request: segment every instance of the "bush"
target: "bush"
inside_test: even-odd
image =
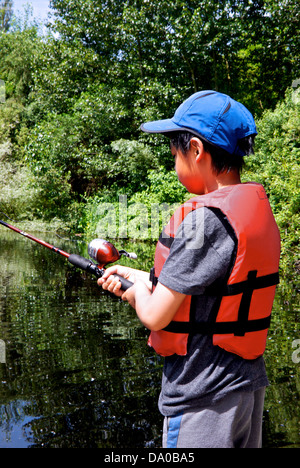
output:
[[[89,199],[85,211],[85,229],[87,237],[91,238],[95,236],[109,238],[152,239],[156,240],[159,236],[163,226],[167,223],[170,216],[174,211],[177,206],[191,196],[179,182],[175,171],[168,172],[165,168],[161,167],[157,170],[149,170],[144,179],[140,181],[140,186],[143,187],[147,178],[148,184],[145,189],[132,194],[132,192],[124,193],[117,190],[115,193],[108,192],[98,196]]]
[[[256,140],[256,155],[249,159],[248,167],[243,176],[243,180],[254,180],[261,183],[267,191],[273,211],[281,233],[282,245],[281,268],[286,276],[295,271],[299,257],[300,193],[299,181],[300,177],[299,163],[300,159],[300,121],[299,117],[300,103],[299,93],[291,89],[286,92],[285,100],[277,105],[275,111],[267,111],[257,123],[258,131],[258,136]]]
[[[15,220],[31,220],[38,215],[37,214],[39,203],[40,189],[32,184],[32,176],[29,170],[25,167],[10,164],[9,162],[0,161],[0,209],[1,213],[6,215]]]

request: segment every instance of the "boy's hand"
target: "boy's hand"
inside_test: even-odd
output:
[[[98,279],[98,283],[103,289],[112,293],[126,301],[135,309],[140,320],[147,329],[157,331],[165,328],[172,320],[181,304],[184,300],[186,296],[178,292],[172,290],[164,286],[159,282],[152,295],[152,285],[149,281],[149,273],[118,265],[114,265],[106,270],[102,278]],[[121,284],[119,280],[114,274],[122,276],[135,284],[125,292],[121,290]]]
[[[136,295],[137,291],[149,295],[153,285],[149,281],[149,273],[127,267],[122,266],[118,265],[114,265],[113,267],[107,268],[103,276],[98,281],[98,285],[103,287],[102,288],[108,291],[128,302],[134,309],[136,305]],[[133,283],[133,286],[126,291],[121,291],[121,283],[118,278],[114,276],[116,274],[122,276]]]
[[[134,283],[136,280],[133,269],[119,265],[115,265],[106,269],[104,274],[98,281],[98,285],[103,287],[102,288],[114,294],[120,298],[125,293],[121,289],[121,283],[119,279],[113,275],[117,274]]]

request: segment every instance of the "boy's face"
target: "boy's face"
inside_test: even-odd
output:
[[[195,149],[191,149],[185,154],[180,150],[172,146],[171,151],[175,159],[175,169],[179,180],[186,188],[189,192],[195,194],[200,195],[204,193],[204,186],[200,168],[196,160]]]

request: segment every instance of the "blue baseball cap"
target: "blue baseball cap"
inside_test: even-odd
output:
[[[257,135],[257,131],[254,119],[252,115],[245,106],[226,95],[215,91],[206,90],[196,93],[191,96],[179,106],[173,118],[164,120],[150,122],[142,124],[140,129],[147,133],[160,133],[164,134],[169,132],[188,131],[208,142],[227,151],[228,153],[243,156],[247,154],[239,148],[238,141],[243,138],[252,135]]]

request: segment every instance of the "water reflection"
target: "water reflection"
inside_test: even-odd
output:
[[[160,379],[160,362],[145,345],[145,333],[129,306],[101,292],[93,279],[73,270],[64,259],[11,233],[1,235],[1,249],[0,254],[2,269],[0,274],[1,338],[6,343],[6,364],[0,366],[0,401],[1,431],[0,446],[71,447],[127,447],[154,446],[159,444],[161,422],[157,416],[157,401]],[[74,251],[74,244],[62,247],[69,251]]]
[[[0,364],[0,447],[46,447],[123,448],[160,447],[162,418],[157,409],[157,403],[160,387],[162,361],[146,345],[147,332],[139,323],[133,310],[126,304],[100,290],[93,279],[75,270],[61,257],[13,233],[0,231],[0,340],[5,343],[5,364]],[[299,446],[299,397],[300,389],[299,366],[292,361],[291,341],[299,337],[296,303],[294,291],[286,291],[277,298],[275,318],[270,336],[266,358],[271,384],[267,394],[264,429],[264,447]],[[47,234],[41,237],[67,251],[87,256],[86,245],[64,242]],[[149,268],[154,248],[141,243],[130,250],[138,250],[140,268]]]

